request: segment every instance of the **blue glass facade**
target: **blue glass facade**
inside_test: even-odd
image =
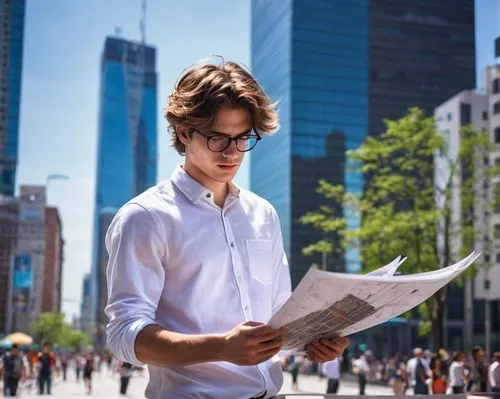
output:
[[[101,66],[101,78],[97,166],[94,227],[94,243],[92,273],[93,297],[97,299],[93,305],[98,326],[106,323],[103,311],[106,301],[105,269],[107,262],[107,255],[104,243],[104,238],[108,227],[117,209],[132,198],[156,183],[157,161],[157,93],[156,50],[151,47],[117,38],[106,38]]]
[[[292,149],[291,132],[291,84],[292,80],[291,47],[291,37],[292,17],[291,0],[279,1],[252,1],[251,20],[259,22],[252,25],[251,37],[252,55],[252,71],[258,81],[265,89],[269,97],[274,101],[278,101],[279,107],[281,128],[278,134],[267,138],[254,148],[250,153],[250,184],[253,191],[269,200],[276,209],[281,221],[284,243],[286,252],[290,254],[291,242],[291,153]]]
[[[25,9],[25,0],[12,0],[8,2],[3,2],[0,8],[0,35],[1,39],[0,54],[0,178],[0,194],[13,196],[15,191],[16,172],[18,157],[18,145],[22,71]]]
[[[338,184],[345,184],[350,191],[360,192],[363,183],[360,176],[346,170],[345,149],[357,148],[364,138],[368,128],[368,7],[366,1],[278,1],[257,0],[252,2],[252,72],[271,98],[280,100],[281,129],[275,137],[265,139],[251,153],[251,189],[271,202],[276,208],[281,220],[286,251],[289,258],[293,283],[297,283],[313,262],[334,270],[344,269],[345,257],[329,257],[324,264],[321,257],[303,257],[302,248],[323,237],[315,230],[299,224],[297,219],[311,209],[316,209],[324,200],[314,192],[319,179],[323,178]],[[354,215],[349,218],[356,224],[357,220]]]
[[[362,193],[365,182],[360,174],[353,172],[345,157],[346,150],[358,148],[368,134],[377,134],[384,130],[383,118],[400,118],[410,106],[420,106],[431,115],[435,107],[465,88],[473,87],[475,74],[474,59],[474,0],[459,0],[447,3],[417,0],[288,0],[284,1],[252,0],[252,72],[272,99],[281,101],[280,112],[282,126],[277,135],[262,141],[251,153],[251,190],[272,202],[281,220],[286,251],[289,258],[293,285],[298,283],[313,262],[330,270],[357,271],[362,266],[358,251],[332,255],[325,259],[320,256],[302,256],[302,248],[323,238],[335,242],[335,236],[324,236],[308,226],[299,225],[298,218],[326,201],[315,193],[319,178],[343,185],[348,192]],[[360,215],[343,212],[350,227],[357,227],[361,222]]]

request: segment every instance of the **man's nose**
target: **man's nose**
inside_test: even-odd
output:
[[[236,141],[231,141],[230,145],[222,152],[222,155],[225,157],[231,157],[237,155],[239,151],[237,150],[236,145]]]

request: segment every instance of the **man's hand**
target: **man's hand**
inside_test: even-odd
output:
[[[306,346],[307,353],[310,360],[320,363],[330,361],[335,359],[341,355],[349,344],[349,339],[344,337],[334,337],[330,339],[323,339],[317,340],[312,342]]]
[[[230,362],[239,365],[257,365],[269,359],[279,352],[282,346],[284,337],[284,329],[276,330],[264,324],[255,322],[245,322],[234,327],[225,337],[225,344],[220,356],[222,361]]]

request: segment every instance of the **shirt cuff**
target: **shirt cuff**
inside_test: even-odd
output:
[[[123,337],[124,341],[124,350],[122,354],[126,361],[134,366],[141,367],[146,365],[137,358],[135,351],[135,342],[138,334],[147,326],[156,323],[150,319],[146,318],[143,318],[136,320],[128,327],[126,332]]]

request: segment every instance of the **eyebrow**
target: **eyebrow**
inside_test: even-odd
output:
[[[213,131],[208,133],[207,134],[207,135],[218,134],[218,135],[222,135],[228,137],[232,137],[228,134],[215,131]],[[234,136],[235,137],[241,136],[242,135],[247,134],[253,131],[253,128],[249,128],[251,129],[245,130],[245,131]]]

